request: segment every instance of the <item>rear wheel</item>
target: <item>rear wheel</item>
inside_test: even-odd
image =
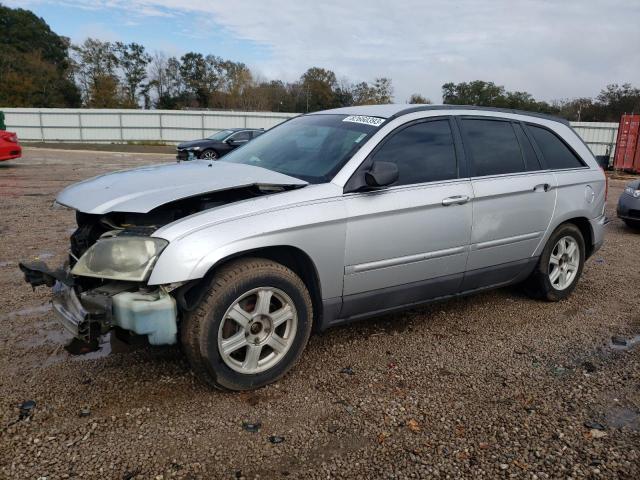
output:
[[[549,239],[543,251],[537,266],[527,283],[527,291],[534,297],[552,301],[558,301],[568,297],[575,288],[583,269],[585,258],[585,244],[583,236],[578,227],[572,224],[563,224],[556,229]]]
[[[219,157],[216,151],[212,149],[206,149],[201,153],[199,157],[200,159],[211,160],[215,160]]]
[[[275,381],[287,373],[299,359],[310,335],[313,315],[310,296],[303,282],[294,272],[280,264],[264,259],[241,259],[223,267],[214,277],[208,294],[197,309],[186,316],[181,327],[181,337],[185,352],[196,375],[205,382],[215,387],[230,390],[245,390],[259,387]]]

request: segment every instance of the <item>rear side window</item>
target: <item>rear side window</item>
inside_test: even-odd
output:
[[[523,155],[513,127],[510,122],[491,120],[469,119],[462,119],[465,145],[472,157],[474,172],[474,176],[484,176],[526,171]]]
[[[393,162],[397,165],[399,172],[399,178],[395,185],[404,185],[452,179],[457,177],[457,167],[455,149],[449,121],[444,119],[419,123],[409,126],[394,134],[373,156],[373,161]]]
[[[547,168],[554,169],[579,168],[584,166],[583,162],[573,153],[557,135],[546,129],[532,125],[527,125],[528,128],[531,132],[537,145],[540,149],[544,158]]]

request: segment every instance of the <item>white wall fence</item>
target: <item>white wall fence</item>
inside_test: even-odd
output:
[[[154,110],[100,109],[43,109],[21,108],[0,108],[5,114],[5,122],[9,131],[15,131],[22,141],[45,142],[118,143],[135,142],[159,142],[174,143],[206,137],[222,129],[240,127],[267,129],[297,114],[274,112],[195,111]],[[595,155],[604,155],[608,152],[613,156],[617,134],[618,123],[586,122],[572,122],[572,126],[589,146]]]
[[[618,123],[604,122],[571,122],[572,126],[590,148],[594,155],[605,155],[608,153],[611,161],[613,161],[618,130]]]
[[[46,142],[116,143],[139,142],[159,142],[174,143],[206,137],[226,128],[261,128],[268,129],[297,114],[269,112],[202,111],[146,110],[116,109],[60,109],[0,108],[5,114],[5,123],[8,130],[16,132],[21,141]]]

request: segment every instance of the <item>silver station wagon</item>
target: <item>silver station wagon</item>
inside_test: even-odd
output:
[[[72,185],[60,193],[56,202],[77,211],[77,230],[72,234],[68,265],[54,270],[41,263],[20,264],[29,284],[53,286],[53,307],[63,325],[77,338],[89,343],[113,329],[119,336],[145,336],[152,345],[181,343],[196,375],[209,385],[230,390],[252,389],[274,381],[290,370],[301,356],[312,331],[425,303],[522,282],[531,295],[547,301],[560,301],[574,291],[586,260],[603,242],[606,181],[591,152],[563,119],[510,110],[452,106],[379,105],[329,110],[292,118],[215,162],[204,159],[180,164],[166,164],[112,173]]]

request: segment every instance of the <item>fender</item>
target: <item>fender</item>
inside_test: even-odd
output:
[[[323,184],[315,200],[308,200],[309,189],[306,193],[306,201],[288,203],[285,198],[296,199],[298,192],[294,191],[268,197],[261,201],[241,202],[187,217],[160,229],[152,236],[166,239],[170,242],[158,259],[148,283],[154,286],[203,278],[210,269],[224,259],[247,251],[276,246],[289,246],[299,249],[308,256],[316,267],[323,298],[339,297],[342,293],[346,231],[346,210],[343,203],[341,189],[331,184]],[[272,199],[280,197],[276,205]]]

